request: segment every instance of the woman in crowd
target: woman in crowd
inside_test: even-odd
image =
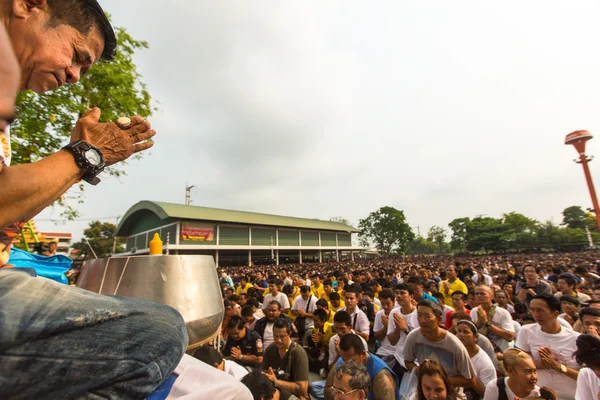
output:
[[[580,369],[577,381],[577,389],[575,397],[576,400],[600,400],[600,339],[591,335],[581,335],[576,339],[577,350],[575,353],[575,357],[578,364],[585,365],[585,368]]]
[[[416,373],[418,378],[417,397],[418,400],[459,400],[453,388],[450,384],[448,377],[442,365],[435,361],[426,360],[422,365],[418,367]]]
[[[508,376],[504,378],[495,379],[488,383],[485,390],[484,400],[498,400],[503,398],[508,400],[525,399],[531,397],[535,398],[540,396],[540,388],[536,385],[538,380],[538,375],[536,367],[530,355],[520,349],[510,348],[504,352],[503,357],[504,368]],[[501,396],[500,392],[504,392],[507,396]]]
[[[482,399],[485,391],[486,385],[496,378],[496,370],[489,356],[477,345],[478,331],[474,323],[470,319],[457,322],[457,337],[463,344],[467,350],[472,363],[476,372],[476,384],[474,388],[470,388],[466,390],[468,400],[475,400]]]

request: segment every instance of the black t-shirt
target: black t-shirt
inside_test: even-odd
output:
[[[258,357],[263,356],[264,351],[261,336],[260,338],[259,334],[252,330],[247,328],[245,337],[238,341],[237,341],[230,337],[228,339],[223,350],[223,355],[227,357],[231,355],[231,349],[235,347],[240,347],[242,354],[246,354],[253,355]],[[239,364],[244,366],[251,365],[251,364],[244,363],[239,360],[234,360]]]

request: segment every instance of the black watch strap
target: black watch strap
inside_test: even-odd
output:
[[[63,150],[67,150],[71,152],[75,160],[76,165],[83,171],[82,180],[83,180],[93,185],[96,185],[101,181],[97,176],[103,171],[105,166],[104,159],[100,150],[85,141],[77,140],[63,147]],[[95,150],[100,158],[100,165],[92,165],[86,156],[86,152],[90,150]]]

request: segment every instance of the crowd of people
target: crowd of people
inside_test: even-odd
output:
[[[243,367],[242,380],[257,399],[284,398],[409,399],[561,399],[600,400],[600,251],[587,251],[578,253],[459,257],[443,256],[413,256],[328,263],[229,268],[220,270],[225,312],[220,357]],[[323,380],[309,379],[312,372]]]

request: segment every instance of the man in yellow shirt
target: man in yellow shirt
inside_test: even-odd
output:
[[[248,277],[246,276],[242,276],[240,279],[240,286],[236,289],[236,293],[239,297],[241,293],[247,293],[247,291],[248,289],[253,287],[253,285],[248,282]]]
[[[321,276],[318,274],[314,274],[311,278],[312,283],[311,290],[312,294],[319,299],[324,297],[325,293],[324,287],[321,281]]]
[[[459,279],[456,272],[456,267],[452,265],[446,268],[447,280],[443,281],[440,285],[440,291],[444,296],[444,303],[452,308],[452,294],[457,291],[465,293],[469,293],[466,284]]]

